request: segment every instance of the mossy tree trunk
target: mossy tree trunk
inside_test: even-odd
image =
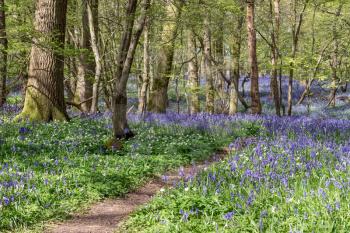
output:
[[[169,83],[172,73],[172,68],[174,55],[175,43],[175,39],[177,35],[178,27],[178,20],[180,19],[181,11],[183,4],[181,0],[179,4],[180,5],[176,6],[169,2],[166,7],[167,13],[167,17],[169,18],[163,26],[160,44],[162,45],[159,50],[157,58],[157,63],[155,68],[155,72],[153,76],[152,84],[150,90],[150,96],[148,106],[148,110],[152,112],[161,113],[165,113],[168,105],[168,89]]]
[[[0,0],[0,107],[5,103],[6,99],[7,92],[6,89],[7,67],[7,55],[8,43],[6,33],[6,28],[5,11],[5,7],[4,0]]]
[[[15,120],[23,120],[28,119],[32,121],[43,121],[47,122],[53,120],[68,120],[68,116],[66,110],[64,98],[64,57],[62,53],[64,46],[66,20],[67,0],[37,0],[36,4],[35,21],[35,30],[39,33],[35,39],[31,50],[28,77],[24,107],[21,113],[17,116]]]

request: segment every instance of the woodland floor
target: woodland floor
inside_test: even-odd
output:
[[[179,171],[170,171],[161,176],[156,177],[147,183],[147,184],[135,191],[131,192],[122,198],[107,199],[103,201],[96,203],[83,213],[73,215],[71,219],[63,222],[50,224],[46,228],[44,232],[47,233],[107,233],[118,232],[118,229],[127,218],[133,212],[143,205],[149,202],[152,198],[154,196],[164,188],[171,188],[172,185],[182,179],[182,177],[190,175],[193,176],[197,175],[200,171],[204,170],[212,164],[222,160],[228,153],[228,149],[226,148],[215,153],[207,160],[188,166],[179,168]],[[162,177],[167,177],[167,179],[162,179]]]

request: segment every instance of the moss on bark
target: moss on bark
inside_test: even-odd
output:
[[[25,100],[24,107],[21,113],[14,118],[14,121],[23,121],[25,120],[42,122],[57,121],[68,121],[68,116],[66,112],[61,110],[56,106],[55,106],[51,100],[50,100],[44,95],[39,91],[32,87],[28,87],[26,92],[26,96]]]

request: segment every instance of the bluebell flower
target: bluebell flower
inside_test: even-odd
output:
[[[231,220],[233,218],[234,214],[234,212],[229,212],[225,214],[224,214],[223,218],[228,221],[229,220]]]

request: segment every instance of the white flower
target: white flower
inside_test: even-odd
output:
[[[188,190],[189,192],[189,188],[187,187],[183,190],[187,192]]]
[[[271,211],[273,213],[277,212],[276,211],[276,207],[274,206],[272,206]]]
[[[162,188],[161,187],[160,192],[165,192],[165,190],[166,189]]]

